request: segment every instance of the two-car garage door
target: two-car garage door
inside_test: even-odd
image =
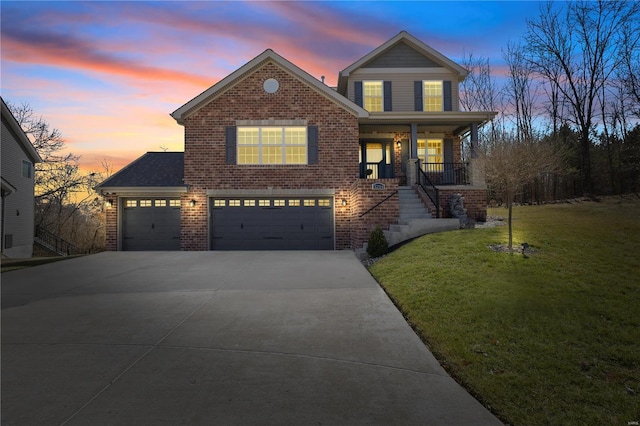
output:
[[[253,197],[249,198],[211,198],[211,217],[210,228],[212,249],[217,250],[334,250],[333,197],[266,198]]]

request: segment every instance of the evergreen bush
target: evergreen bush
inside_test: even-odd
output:
[[[372,257],[379,257],[383,255],[387,252],[388,248],[388,243],[380,226],[377,226],[371,233],[368,242],[367,249],[367,253]]]

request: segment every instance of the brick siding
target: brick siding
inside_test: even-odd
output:
[[[336,249],[350,248],[349,225],[349,209],[342,208],[340,201],[349,194],[351,184],[359,175],[358,160],[359,143],[357,117],[336,104],[272,62],[268,62],[193,114],[185,119],[185,182],[188,186],[188,193],[184,196],[185,200],[195,199],[197,203],[194,208],[187,207],[182,210],[182,250],[208,250],[207,190],[219,189],[283,189],[334,190],[336,195],[335,221]],[[227,126],[236,126],[236,120],[305,120],[309,126],[318,126],[318,164],[304,165],[228,165],[225,161],[225,130]],[[263,91],[263,82],[271,77],[277,79],[281,85],[276,93],[270,94]]]
[[[383,179],[369,180],[361,179],[354,182],[351,186],[351,198],[352,202],[351,209],[352,214],[351,223],[351,248],[355,249],[361,247],[367,241],[372,230],[379,226],[384,230],[388,230],[390,224],[397,223],[399,215],[399,198],[397,192],[399,184],[399,178],[392,179]],[[386,189],[372,189],[373,183],[383,183]],[[366,212],[370,209],[389,196],[392,196],[387,200],[366,214]]]

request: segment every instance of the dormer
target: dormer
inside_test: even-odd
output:
[[[459,95],[458,84],[468,75],[465,69],[426,44],[404,31],[397,35],[355,62],[340,72],[338,82],[338,92],[369,112],[426,112],[459,111]]]

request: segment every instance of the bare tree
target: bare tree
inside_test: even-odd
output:
[[[507,83],[504,91],[507,102],[511,105],[514,110],[513,114],[516,127],[516,133],[518,140],[528,140],[532,139],[534,131],[533,123],[534,113],[534,108],[537,99],[535,95],[534,76],[534,71],[530,61],[526,57],[526,52],[523,45],[509,42],[505,50],[503,50],[502,55],[509,69],[509,74]]]
[[[72,153],[64,153],[65,143],[59,130],[51,127],[43,117],[37,116],[31,106],[24,103],[18,106],[8,102],[7,105],[44,161],[35,165],[34,181],[35,185],[35,208],[36,224],[74,243],[79,242],[73,237],[78,233],[77,229],[90,223],[85,219],[94,215],[88,211],[96,207],[95,201],[98,197],[93,190],[94,186],[102,180],[102,174],[94,172],[81,172],[80,167],[80,157]]]
[[[483,146],[485,165],[486,179],[490,190],[501,196],[508,209],[508,230],[509,234],[508,247],[512,250],[513,242],[512,213],[513,203],[516,196],[524,187],[535,179],[559,172],[563,166],[563,153],[554,147],[552,143],[534,137],[526,139],[519,137],[513,132],[503,132],[496,138],[491,140]]]
[[[461,94],[460,97],[460,102],[462,109],[469,111],[502,111],[501,105],[500,90],[495,79],[492,75],[489,58],[480,57],[476,58],[472,53],[467,54],[463,53],[462,65],[468,72],[466,79],[460,83]],[[495,137],[500,126],[498,122],[499,118],[495,118],[488,124],[489,138]]]
[[[547,80],[559,97],[559,101],[566,103],[569,111],[568,120],[578,129],[580,136],[580,169],[584,192],[591,193],[592,189],[590,150],[593,127],[599,123],[597,101],[600,91],[621,63],[619,51],[621,30],[629,21],[637,23],[638,3],[634,2],[599,0],[594,2],[588,1],[569,2],[564,13],[549,3],[542,7],[538,19],[527,21],[528,29],[526,39],[532,63],[536,71]]]

